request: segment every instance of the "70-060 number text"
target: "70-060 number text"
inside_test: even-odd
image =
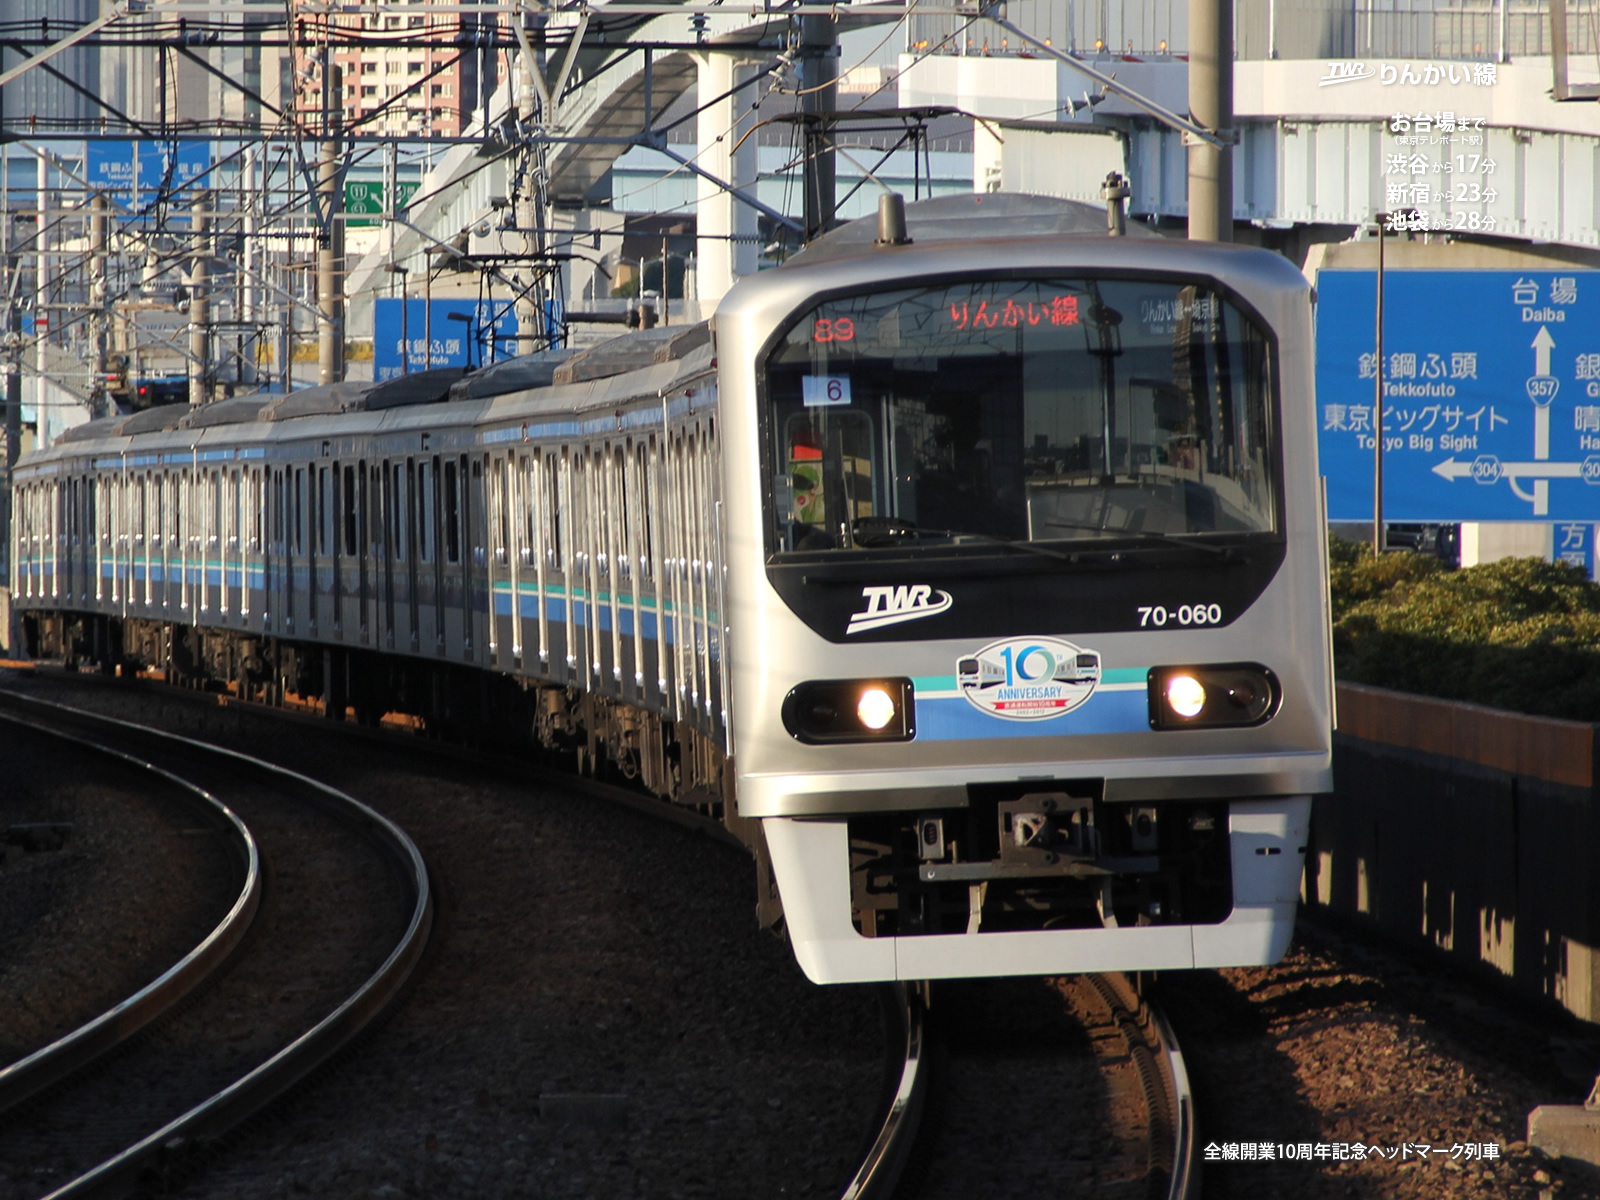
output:
[[[1140,628],[1149,627],[1162,628],[1170,624],[1185,627],[1222,624],[1223,616],[1221,606],[1215,603],[1182,605],[1173,610],[1162,606],[1138,606]]]

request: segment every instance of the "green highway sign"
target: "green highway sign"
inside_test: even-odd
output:
[[[381,225],[381,219],[387,212],[385,184],[380,181],[347,180],[344,186],[344,210],[347,215],[346,227],[372,226]],[[403,211],[420,185],[413,181],[403,181],[396,185],[399,210]]]

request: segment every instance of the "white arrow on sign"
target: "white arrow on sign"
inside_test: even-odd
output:
[[[1531,346],[1536,350],[1536,376],[1548,376],[1550,372],[1550,352],[1555,343],[1546,326],[1541,326]]]
[[[1513,477],[1532,478],[1575,478],[1584,477],[1584,462],[1501,462],[1494,460],[1494,479]],[[1473,477],[1475,465],[1473,461],[1457,461],[1453,456],[1431,468],[1433,472],[1450,481]]]

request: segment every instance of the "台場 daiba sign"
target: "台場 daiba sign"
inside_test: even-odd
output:
[[[1383,376],[1384,518],[1395,521],[1466,521],[1593,520],[1600,511],[1600,272],[1560,269],[1531,271],[1396,270],[1385,273]],[[1359,521],[1372,519],[1375,440],[1375,387],[1380,366],[1375,352],[1375,271],[1325,270],[1317,277],[1317,419],[1322,473],[1327,477],[1330,520]]]

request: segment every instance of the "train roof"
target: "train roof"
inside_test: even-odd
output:
[[[538,423],[563,435],[588,429],[598,419],[613,429],[616,411],[645,397],[653,400],[692,386],[692,381],[712,370],[715,361],[706,326],[675,328],[644,341],[650,348],[648,365],[626,369],[641,356],[625,346],[609,348],[589,364],[596,377],[459,400],[446,398],[451,380],[438,375],[409,386],[414,391],[389,390],[396,403],[372,405],[373,394],[389,386],[358,383],[323,385],[280,396],[265,394],[220,401],[193,411],[186,405],[169,405],[128,416],[104,418],[69,429],[52,447],[25,455],[24,466],[62,456],[122,454],[138,451],[182,456],[228,446],[346,435],[375,436],[424,430],[450,435],[487,426]],[[455,368],[452,382],[464,382],[461,371]],[[418,396],[439,398],[437,403],[416,400]],[[214,412],[214,420],[191,420]]]
[[[905,205],[907,232],[913,245],[947,242],[974,242],[1003,237],[1041,239],[1091,236],[1108,237],[1106,207],[1053,197],[1010,193],[978,193],[944,196]],[[806,265],[833,258],[870,253],[879,234],[876,215],[855,219],[821,236],[788,261]],[[1135,222],[1127,223],[1127,237],[1140,239],[1161,238],[1159,234]]]

